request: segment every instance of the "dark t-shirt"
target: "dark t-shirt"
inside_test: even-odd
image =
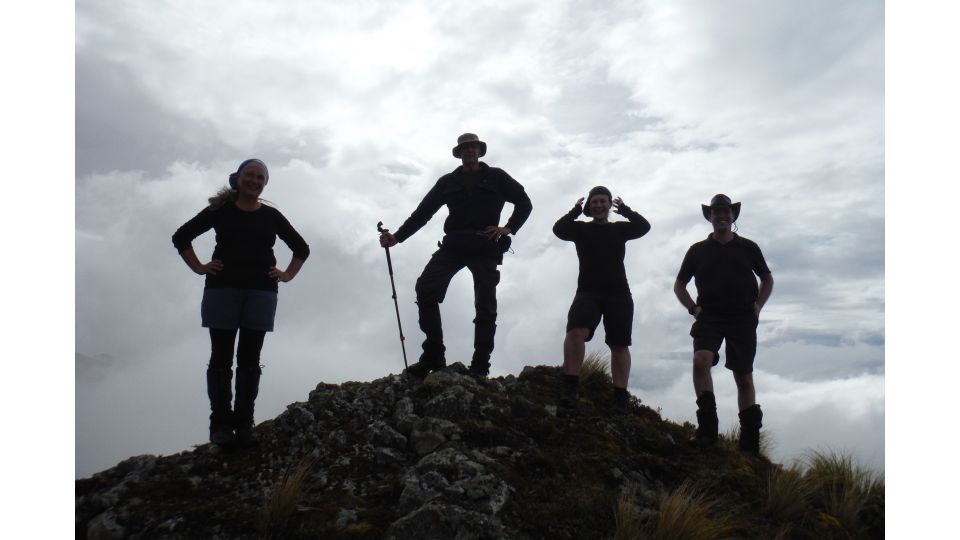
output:
[[[242,288],[277,291],[277,282],[267,274],[276,264],[273,246],[277,237],[282,239],[298,259],[306,260],[309,255],[309,247],[300,235],[276,208],[265,205],[254,211],[241,211],[231,200],[216,209],[206,208],[178,229],[171,239],[179,253],[191,246],[192,240],[212,228],[216,231],[216,244],[212,257],[223,262],[223,269],[216,274],[206,276],[206,288]]]
[[[715,315],[721,317],[754,315],[754,308],[759,292],[756,276],[771,273],[758,245],[750,240],[735,234],[733,239],[725,244],[715,241],[712,233],[704,240],[691,245],[683,260],[676,280],[686,285],[693,276],[698,294],[696,302],[707,316]]]
[[[553,228],[554,234],[560,239],[574,242],[579,261],[578,292],[591,292],[605,294],[629,294],[630,292],[625,272],[624,262],[626,242],[644,235],[650,230],[650,223],[639,214],[631,210],[626,211],[623,215],[628,218],[629,222],[610,222],[604,223],[575,221],[582,209],[577,206],[556,222]]]

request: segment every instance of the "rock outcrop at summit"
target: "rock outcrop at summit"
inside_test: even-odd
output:
[[[663,421],[658,412],[634,400],[627,415],[614,415],[609,375],[597,371],[582,381],[581,399],[573,414],[554,405],[560,370],[555,367],[526,367],[520,375],[477,380],[459,362],[416,383],[396,374],[367,383],[319,384],[306,401],[293,403],[282,414],[257,426],[258,446],[227,451],[208,444],[171,456],[137,456],[76,483],[76,538],[99,539],[132,538],[251,538],[517,539],[612,538],[625,500],[642,520],[656,516],[664,496],[689,480],[723,495],[730,508],[741,508],[744,531],[775,533],[783,527],[757,512],[769,471],[778,466],[741,455],[728,443],[706,453],[686,445],[694,427]]]

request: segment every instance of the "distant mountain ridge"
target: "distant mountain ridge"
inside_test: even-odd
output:
[[[695,427],[667,422],[654,410],[634,400],[627,415],[614,415],[610,375],[595,367],[583,370],[580,401],[574,413],[555,407],[560,368],[528,365],[519,375],[477,380],[458,362],[416,383],[396,374],[365,383],[319,384],[304,402],[291,403],[283,413],[255,428],[261,443],[254,447],[228,451],[206,444],[172,456],[137,456],[76,483],[76,537],[93,539],[134,538],[252,538],[523,539],[663,538],[668,519],[668,506],[680,500],[675,494],[694,494],[681,514],[688,523],[705,510],[695,530],[728,538],[866,538],[883,536],[883,484],[871,483],[853,513],[831,512],[830,500],[818,498],[796,471],[740,454],[727,440],[706,452],[686,445]],[[796,480],[797,495],[782,492],[786,480]],[[843,497],[847,486],[827,486]]]

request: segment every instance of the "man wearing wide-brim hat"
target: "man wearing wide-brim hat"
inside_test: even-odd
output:
[[[755,400],[755,388],[752,374],[757,345],[757,327],[761,310],[771,294],[774,281],[758,244],[733,232],[733,227],[740,214],[741,202],[734,203],[726,194],[716,194],[708,205],[701,205],[703,216],[712,224],[713,232],[704,240],[693,244],[686,253],[674,285],[674,291],[678,299],[695,319],[690,331],[694,344],[693,367],[693,380],[696,394],[698,427],[692,443],[701,447],[710,447],[718,438],[718,421],[711,368],[719,363],[719,347],[725,342],[725,366],[732,371],[737,386],[740,424],[739,449],[754,455],[759,456],[759,431],[762,426],[762,412]],[[695,279],[697,301],[692,299],[686,287],[691,278]]]
[[[484,377],[489,374],[490,358],[494,346],[497,312],[496,288],[500,278],[498,267],[502,262],[503,253],[510,247],[510,234],[515,235],[531,213],[532,205],[522,185],[501,169],[490,166],[478,159],[486,154],[487,146],[475,133],[463,133],[452,150],[453,156],[463,162],[455,170],[441,177],[410,216],[395,233],[383,232],[380,238],[381,247],[390,247],[404,241],[425,225],[442,206],[447,205],[449,214],[444,223],[444,236],[439,248],[430,259],[416,283],[416,300],[418,305],[420,326],[426,336],[420,360],[407,368],[407,374],[419,378],[446,366],[445,351],[439,306],[454,275],[466,266],[473,276],[476,309],[474,347],[470,370],[473,374]],[[501,211],[507,202],[513,204],[513,212],[503,227],[499,225]]]

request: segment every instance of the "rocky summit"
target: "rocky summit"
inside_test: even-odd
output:
[[[171,539],[321,538],[326,539],[599,539],[643,537],[663,524],[665,497],[690,484],[722,501],[725,538],[851,537],[849,526],[815,508],[795,514],[770,512],[767,500],[771,475],[782,467],[737,452],[735,442],[723,440],[708,452],[687,445],[695,426],[671,423],[634,397],[626,414],[615,414],[609,375],[599,370],[582,373],[580,399],[573,410],[555,406],[561,375],[558,367],[527,367],[517,376],[477,379],[459,362],[418,381],[395,375],[364,383],[318,384],[305,401],[293,403],[281,414],[256,426],[258,445],[227,450],[208,443],[172,456],[139,455],[76,483],[76,537],[99,540],[128,538]],[[877,531],[862,523],[855,536]]]

